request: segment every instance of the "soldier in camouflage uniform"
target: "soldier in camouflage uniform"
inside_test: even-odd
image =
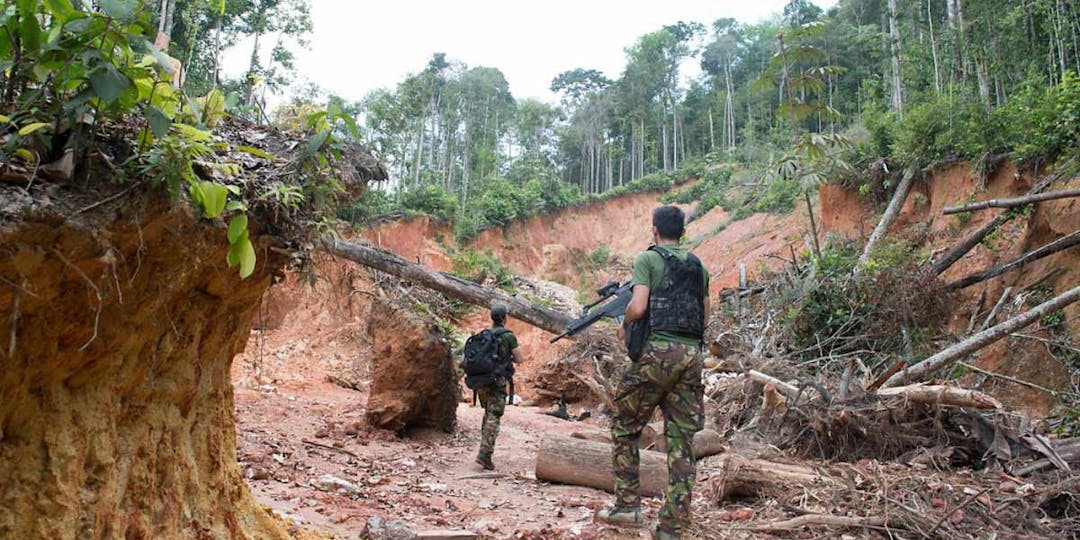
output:
[[[597,512],[598,521],[619,525],[641,525],[638,438],[656,407],[660,407],[664,418],[669,484],[653,539],[678,539],[691,517],[691,497],[696,477],[696,464],[692,449],[693,434],[703,426],[702,342],[709,305],[708,294],[709,275],[697,258],[678,246],[684,231],[684,213],[674,205],[656,208],[653,215],[654,246],[637,257],[633,271],[633,296],[618,334],[621,340],[633,321],[639,321],[648,331],[648,341],[640,358],[631,361],[617,385],[615,399],[616,413],[612,430],[616,501],[614,505]]]
[[[493,384],[476,389],[477,396],[484,410],[484,415],[481,428],[480,448],[476,458],[476,463],[488,470],[494,470],[495,466],[492,459],[495,443],[499,432],[501,419],[504,413],[508,398],[507,385],[509,381],[500,377]],[[499,341],[499,353],[502,358],[508,357],[515,363],[520,363],[522,359],[522,354],[518,347],[518,343],[513,332],[504,327],[508,310],[506,306],[500,303],[494,305],[491,311],[492,331],[496,331]]]

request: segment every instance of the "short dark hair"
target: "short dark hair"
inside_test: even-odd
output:
[[[667,240],[680,240],[684,232],[685,214],[680,208],[670,205],[666,205],[656,208],[653,213],[652,224],[657,230],[660,237]]]
[[[508,309],[506,305],[502,303],[497,303],[492,306],[490,313],[492,321],[497,324],[501,324],[504,323],[508,312]]]

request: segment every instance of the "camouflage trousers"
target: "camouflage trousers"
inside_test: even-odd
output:
[[[696,463],[692,450],[693,435],[700,429],[704,419],[702,371],[703,358],[699,348],[667,343],[650,343],[639,360],[630,364],[618,382],[615,398],[616,413],[612,430],[614,442],[613,459],[615,478],[616,506],[635,509],[640,507],[639,438],[657,406],[661,409],[664,421],[669,481],[664,503],[659,513],[659,529],[678,536],[691,517],[691,496],[696,478]]]
[[[506,407],[508,396],[506,385],[497,384],[477,389],[477,396],[484,410],[484,414],[481,427],[480,448],[480,453],[489,456],[493,453],[495,444],[500,428],[500,422]]]

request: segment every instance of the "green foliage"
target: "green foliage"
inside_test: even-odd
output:
[[[496,286],[513,293],[513,272],[489,251],[478,252],[470,249],[462,249],[453,254],[451,261],[452,265],[451,273],[479,284],[492,283]]]
[[[1000,152],[1006,149],[1004,131],[986,107],[980,103],[957,96],[951,98],[946,94],[939,98],[916,105],[907,112],[896,133],[895,151],[898,161],[920,167],[947,158],[975,158],[983,154]]]
[[[449,220],[453,218],[457,210],[457,202],[453,195],[438,186],[432,185],[425,185],[406,190],[400,193],[398,202],[403,209],[414,212],[422,213],[436,218]]]
[[[277,181],[258,187],[239,177],[242,168],[225,157],[233,150],[272,162],[277,158],[259,149],[241,146],[233,148],[210,133],[225,117],[237,97],[213,88],[202,98],[193,98],[172,86],[173,62],[151,43],[156,35],[153,10],[158,4],[127,0],[102,1],[88,7],[70,0],[19,0],[0,10],[0,104],[0,128],[6,132],[0,154],[4,167],[15,162],[35,165],[58,158],[64,151],[98,147],[103,131],[113,130],[110,152],[119,157],[114,171],[120,179],[137,175],[166,190],[174,202],[186,195],[204,219],[228,218],[228,266],[238,266],[242,278],[254,272],[255,252],[247,231],[249,207],[273,208],[290,215],[301,207],[317,221],[319,209],[328,209],[342,189],[331,173],[341,156],[342,141],[331,132],[338,124],[357,129],[351,118],[332,108],[306,118],[311,140],[288,172],[289,182]],[[226,2],[181,2],[179,19],[184,25],[197,23],[188,17],[195,9],[224,17]],[[132,146],[115,127],[129,125],[138,131]],[[294,5],[298,0],[277,3]]]
[[[866,362],[880,362],[889,356],[929,348],[929,329],[938,327],[946,311],[946,297],[939,282],[920,265],[910,246],[900,240],[886,239],[859,273],[854,272],[862,247],[855,242],[841,241],[825,246],[820,256],[808,261],[814,269],[798,280],[786,280],[781,290],[769,300],[775,310],[785,314],[780,323],[792,340],[792,355],[804,361],[825,363],[856,354]]]
[[[725,198],[725,192],[728,188],[733,171],[731,167],[718,165],[707,165],[695,163],[685,169],[687,176],[698,176],[698,181],[690,187],[666,194],[660,200],[666,204],[676,203],[683,204],[698,202],[697,211],[698,216],[703,215],[715,207],[720,205]]]
[[[1044,87],[1029,82],[1007,105],[995,111],[998,123],[1006,129],[1007,143],[1021,159],[1054,158],[1067,150],[1075,150],[1080,142],[1080,78],[1073,71],[1067,71],[1059,85]]]
[[[609,247],[605,244],[599,244],[588,256],[588,264],[591,268],[598,269],[606,268],[612,257],[612,253]]]

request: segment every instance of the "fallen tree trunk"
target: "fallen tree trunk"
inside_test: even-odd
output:
[[[925,379],[935,372],[1004,337],[1039,320],[1047,314],[1065,307],[1080,300],[1080,285],[1024,313],[978,333],[941,351],[934,355],[894,375],[888,379],[885,386],[892,386]]]
[[[988,235],[1007,222],[1012,220],[1015,216],[1013,212],[1004,212],[998,216],[960,243],[955,246],[940,260],[933,264],[932,269],[934,275],[939,275],[949,268],[973,248],[981,243]],[[1067,163],[1060,167],[1053,173],[1045,177],[1029,190],[1027,195],[1032,195],[1040,193],[1059,179],[1073,174],[1075,159],[1070,159]]]
[[[1024,265],[1076,246],[1080,244],[1080,230],[1009,261],[999,264],[980,272],[975,273],[947,284],[946,288],[954,290],[968,287],[1003,274],[1021,269]]]
[[[1059,191],[1029,195],[1020,197],[1001,199],[992,199],[943,209],[942,214],[949,215],[982,210],[992,208],[1013,208],[1035,203],[1066,198],[1080,197],[1080,189],[1069,189]]]
[[[542,440],[537,456],[535,475],[538,480],[590,487],[610,492],[614,491],[614,477],[612,461],[612,445],[594,441],[567,437],[549,436]],[[644,496],[659,496],[665,492],[668,478],[665,454],[642,450],[640,465],[640,493]]]
[[[724,449],[722,436],[713,429],[704,429],[695,433],[692,446],[695,457],[699,459],[721,453]],[[646,426],[643,430],[639,442],[640,449],[666,453],[667,448],[663,422],[657,422]]]
[[[886,210],[869,238],[859,259],[856,271],[868,261],[871,253],[878,243],[885,235],[898,216],[902,208],[914,181],[915,171],[909,168],[905,170],[900,184],[894,193]]]
[[[476,284],[449,274],[436,271],[424,266],[411,263],[392,253],[356,243],[332,238],[323,238],[324,250],[334,255],[395,276],[420,286],[428,288],[465,302],[486,307],[498,301],[508,306],[510,316],[554,334],[563,333],[572,317],[511,295],[497,289]]]
[[[984,393],[973,390],[944,385],[936,385],[916,384],[907,386],[887,388],[878,391],[877,395],[883,397],[900,397],[912,402],[927,404],[968,407],[986,409],[1001,409],[1002,405],[998,400]]]
[[[609,492],[613,491],[614,479],[612,464],[611,445],[594,441],[566,437],[552,436],[544,439],[537,455],[535,475],[538,480],[596,488]],[[749,459],[732,454],[724,454],[721,463],[719,480],[714,482],[714,491],[721,499],[731,496],[764,496],[791,493],[793,487],[817,485],[840,485],[837,480],[809,467],[757,459]],[[660,496],[667,490],[667,466],[664,454],[642,450],[640,467],[641,491],[642,496]]]
[[[933,263],[932,268],[933,275],[939,275],[949,268],[961,258],[979,244],[991,233],[1015,217],[1012,213],[1002,213],[989,222],[981,228],[973,233],[960,243],[952,248],[939,260]]]
[[[802,488],[813,486],[838,486],[842,484],[839,480],[816,469],[801,465],[777,462],[761,459],[750,459],[734,454],[724,454],[720,463],[718,476],[714,476],[711,490],[718,503],[730,498],[740,498],[783,497],[804,493]]]

